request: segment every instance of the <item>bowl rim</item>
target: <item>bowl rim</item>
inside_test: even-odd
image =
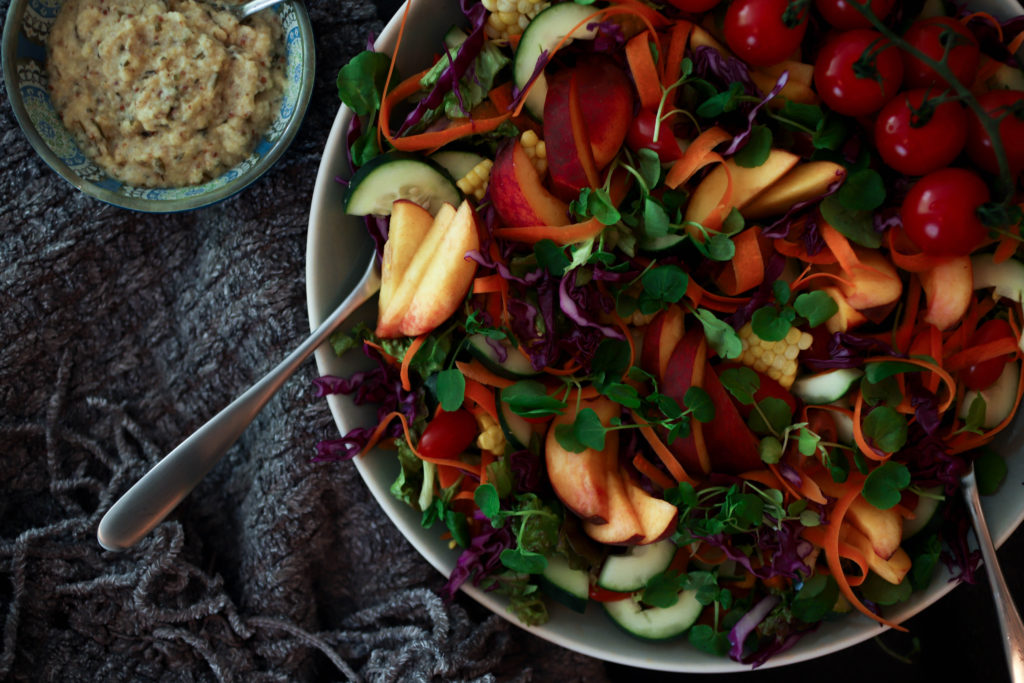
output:
[[[312,94],[315,79],[316,49],[311,21],[302,0],[286,0],[282,4],[290,5],[294,10],[303,48],[304,59],[296,105],[278,141],[245,172],[235,180],[209,192],[167,200],[133,197],[100,186],[79,176],[57,156],[37,131],[17,90],[18,78],[15,56],[19,32],[29,0],[12,0],[6,15],[2,37],[0,36],[2,72],[9,103],[19,125],[32,147],[48,166],[67,182],[88,196],[117,207],[142,213],[170,214],[191,211],[218,203],[239,193],[261,178],[280,158],[288,148],[303,123]]]
[[[608,624],[591,624],[611,621],[597,616],[593,604],[582,616],[550,599],[551,622],[534,628],[523,624],[506,610],[507,601],[468,582],[459,589],[503,619],[529,633],[567,649],[608,662],[655,671],[703,674],[733,674],[750,671],[750,665],[699,652],[680,639],[656,643],[634,640]],[[313,331],[354,283],[354,273],[337,273],[328,284],[323,283],[324,268],[337,269],[348,250],[338,250],[337,238],[350,225],[363,225],[352,216],[349,225],[339,225],[340,203],[330,201],[339,190],[335,177],[350,171],[344,150],[352,112],[342,104],[338,111],[325,146],[312,195],[307,236],[306,265],[307,314]],[[358,472],[379,506],[415,550],[446,578],[456,564],[452,552],[427,534],[439,535],[421,527],[418,514],[390,494],[388,481],[380,482],[380,460],[371,455],[353,460]],[[889,629],[854,613],[806,636],[796,647],[771,657],[760,669],[776,668],[818,659],[867,641]],[[1024,521],[1024,502],[1011,503],[1020,499],[1019,492],[1009,488],[1010,482],[1024,480],[1024,451],[1008,461],[1009,470],[1007,482],[998,494],[982,500],[996,546],[1001,546]],[[940,565],[927,588],[917,592],[909,602],[890,610],[887,616],[900,622],[920,614],[957,587],[946,567]],[[357,424],[353,415],[360,412],[346,395],[329,395],[326,399],[336,426],[342,434]],[[409,2],[427,5],[427,0],[406,0],[387,24],[375,43],[375,49],[392,53],[402,14]],[[335,372],[339,360],[329,345],[321,345],[314,354],[319,374]],[[1004,434],[1009,443],[1024,444],[1024,418]],[[1022,7],[1017,0],[981,0],[971,5],[982,4]],[[602,638],[611,631],[622,647],[602,647]],[[389,452],[380,452],[381,458],[389,458]],[[375,301],[366,304],[375,311]]]

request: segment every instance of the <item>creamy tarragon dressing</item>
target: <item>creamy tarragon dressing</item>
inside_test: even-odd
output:
[[[285,55],[280,20],[274,12],[261,12],[240,22],[229,12],[195,0],[67,0],[48,38],[48,72],[52,103],[86,155],[112,177],[137,187],[179,187],[201,183],[217,177],[249,156],[259,138],[276,118],[285,81]]]

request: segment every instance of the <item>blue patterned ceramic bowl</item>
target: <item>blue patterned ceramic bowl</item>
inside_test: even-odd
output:
[[[5,22],[2,40],[3,74],[10,102],[17,119],[34,148],[50,166],[69,182],[90,196],[120,207],[143,212],[174,212],[194,209],[215,203],[238,192],[256,180],[271,167],[287,148],[300,127],[311,93],[314,78],[315,56],[312,29],[304,6],[297,0],[280,4],[271,10],[280,13],[286,47],[286,85],[278,116],[258,142],[248,158],[219,177],[200,185],[157,189],[133,187],[109,176],[83,154],[55,111],[47,88],[46,51],[47,37],[64,0],[12,0]]]

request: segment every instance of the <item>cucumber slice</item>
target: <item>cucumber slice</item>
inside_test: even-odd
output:
[[[597,36],[597,28],[589,29],[586,24],[576,27],[594,13],[594,8],[572,2],[563,2],[544,9],[531,21],[522,34],[513,59],[513,80],[518,89],[524,88],[534,74],[538,61],[543,53],[548,52],[565,37],[571,35],[571,39],[581,39],[592,40]],[[543,120],[543,111],[547,90],[546,79],[542,71],[538,76],[526,98],[525,107],[538,120]]]
[[[477,166],[481,162],[486,158],[473,152],[458,150],[443,150],[431,155],[430,159],[438,164],[446,170],[452,178],[457,181],[465,176]]]
[[[577,612],[584,613],[589,597],[589,575],[585,571],[571,568],[563,556],[555,554],[547,557],[547,566],[540,578],[539,582],[544,591],[554,599],[558,601]]]
[[[992,254],[985,253],[971,256],[973,289],[994,288],[993,296],[1007,298],[1024,304],[1024,263],[1015,259],[1009,259],[996,263]]]
[[[930,523],[943,500],[943,490],[940,485],[923,491],[926,495],[918,497],[918,503],[913,512],[915,517],[903,520],[902,539],[907,539],[918,533]]]
[[[424,207],[434,215],[445,202],[457,206],[461,200],[461,194],[449,174],[437,163],[413,154],[392,151],[376,157],[360,168],[351,178],[344,200],[345,212],[352,215],[390,215],[393,202],[398,199],[408,199]]]
[[[507,404],[501,401],[499,396],[496,401],[499,423],[506,439],[512,446],[514,450],[528,449],[535,452],[539,452],[534,447],[535,443],[533,427],[524,418],[511,411]]]
[[[499,341],[493,342],[480,333],[468,337],[468,348],[473,355],[480,360],[483,365],[496,374],[509,379],[520,379],[538,376],[538,371],[534,370],[530,361],[527,357],[516,349],[510,348]],[[506,352],[504,360],[499,358],[499,351],[492,346],[492,342],[504,346]]]
[[[687,590],[679,593],[679,600],[675,605],[666,608],[654,607],[645,608],[640,604],[638,594],[629,599],[603,603],[606,612],[617,625],[634,636],[648,640],[666,640],[680,635],[690,628],[699,617],[703,607],[697,599],[695,590]]]
[[[848,392],[853,383],[863,375],[863,371],[855,368],[839,368],[808,376],[802,377],[794,382],[791,388],[791,392],[807,404],[822,405],[828,404],[838,400]]]
[[[646,586],[651,577],[663,572],[668,568],[677,550],[675,543],[668,539],[649,544],[632,546],[624,554],[607,556],[598,577],[597,583],[601,588],[618,592],[635,592]]]

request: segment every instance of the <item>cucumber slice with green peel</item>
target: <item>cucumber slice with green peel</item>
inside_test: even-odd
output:
[[[465,176],[477,166],[481,162],[485,160],[483,156],[473,152],[458,150],[442,150],[430,156],[430,159],[443,167],[456,182]]]
[[[673,541],[667,539],[649,544],[632,546],[624,554],[607,556],[598,576],[597,583],[599,587],[616,592],[633,592],[644,588],[652,577],[665,571],[671,563],[678,548]]]
[[[855,382],[863,375],[863,371],[855,368],[841,368],[799,378],[792,385],[791,392],[806,404],[823,405],[835,402],[844,396]]]
[[[433,215],[445,202],[456,206],[461,202],[462,196],[454,181],[445,169],[435,162],[414,154],[392,151],[378,156],[357,170],[349,182],[344,201],[345,212],[352,215],[390,215],[394,201],[401,199],[408,199],[424,207]]]
[[[528,449],[532,451],[537,452],[535,434],[531,425],[522,417],[511,411],[507,404],[500,400],[498,395],[496,402],[499,424],[507,441],[511,444],[514,450]]]
[[[917,534],[928,525],[943,502],[943,489],[940,485],[926,490],[918,498],[918,503],[914,510],[914,518],[903,519],[902,534],[902,539],[907,539]]]
[[[481,361],[486,368],[499,375],[508,379],[522,379],[536,376],[540,373],[533,368],[529,359],[516,349],[511,348],[499,341],[490,339],[480,333],[468,337],[468,347],[472,355]],[[495,343],[505,348],[504,359],[500,358],[500,351],[494,347]]]
[[[571,39],[593,40],[597,34],[597,28],[588,28],[585,22],[596,11],[593,7],[570,2],[563,2],[544,9],[531,21],[522,34],[513,59],[513,79],[517,89],[522,90],[527,84],[535,73],[538,61],[544,53],[549,53],[564,38],[571,35]],[[526,98],[525,107],[537,120],[542,120],[547,88],[545,76],[541,71]]]
[[[583,613],[589,600],[589,574],[585,571],[571,568],[563,556],[555,554],[547,557],[547,565],[540,578],[540,584],[543,590],[554,599],[577,612]]]
[[[697,600],[695,590],[680,591],[678,603],[670,607],[644,607],[639,600],[639,595],[635,595],[631,598],[617,601],[603,603],[606,612],[617,625],[632,635],[647,640],[666,640],[679,636],[690,628],[698,619],[704,606]]]
[[[1024,263],[1015,259],[1007,259],[997,263],[991,253],[971,255],[973,289],[993,288],[993,297],[1004,297],[1024,304]]]

